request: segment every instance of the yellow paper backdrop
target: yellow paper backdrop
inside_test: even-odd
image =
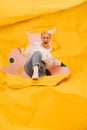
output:
[[[4,73],[0,71],[0,130],[60,130],[87,130],[87,4],[86,0],[46,0],[43,1],[39,0],[12,0],[14,1],[8,0],[4,0],[0,2],[0,68],[8,64],[7,57],[9,52],[13,49],[17,47],[26,47],[27,43],[27,37],[25,33],[26,27],[30,33],[34,33],[38,32],[39,33],[49,29],[56,28],[56,31],[53,36],[53,40],[52,44],[54,47],[52,54],[57,58],[64,62],[69,68],[71,73],[70,77],[64,80],[56,86],[57,87],[48,84],[47,86],[30,86],[28,79],[25,79]],[[53,83],[55,80],[44,78],[45,82],[49,81]],[[56,81],[58,77],[55,77]],[[27,88],[25,87],[27,83]]]

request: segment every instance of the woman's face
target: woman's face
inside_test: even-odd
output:
[[[48,47],[49,43],[51,39],[51,35],[47,33],[43,33],[41,36],[41,41],[42,39],[43,45],[44,47]]]

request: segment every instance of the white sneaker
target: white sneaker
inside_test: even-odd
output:
[[[35,75],[35,73],[32,77],[33,80],[37,80],[38,79],[38,75]]]
[[[36,64],[33,69],[33,74],[32,78],[33,80],[37,80],[39,76],[38,71],[38,66]]]

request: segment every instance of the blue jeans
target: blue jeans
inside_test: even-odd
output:
[[[42,55],[40,51],[36,51],[26,63],[24,66],[24,69],[27,74],[31,77],[32,77],[33,73],[33,67],[36,65],[40,66],[39,67],[39,77],[44,76],[46,73],[46,65],[42,60],[41,62],[42,56]]]

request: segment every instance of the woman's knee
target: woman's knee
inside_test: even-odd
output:
[[[39,57],[42,57],[42,55],[40,51],[37,51],[33,54],[36,55]]]

